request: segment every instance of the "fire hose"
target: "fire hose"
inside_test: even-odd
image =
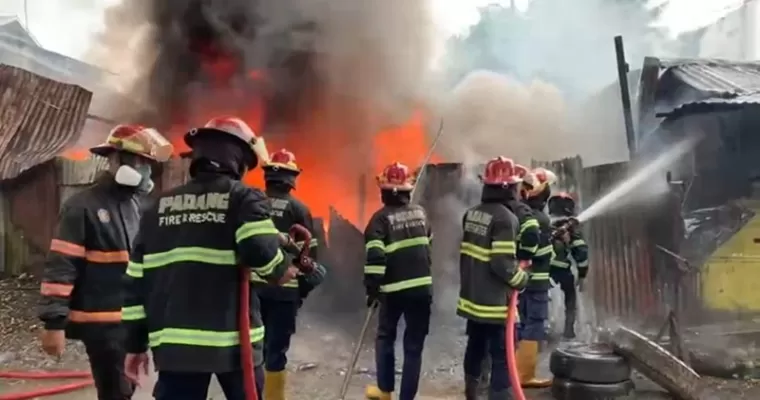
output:
[[[240,268],[240,299],[238,320],[241,351],[241,365],[243,372],[246,400],[259,400],[255,378],[255,363],[250,334],[250,280],[251,268]],[[308,256],[309,250],[308,244],[311,240],[312,236],[308,229],[296,223],[290,229],[287,235],[281,235],[281,243],[284,249],[289,253],[297,255],[298,259],[294,263],[302,274],[308,274],[314,271],[313,260]],[[304,244],[300,246],[295,243],[300,240]],[[6,400],[1,397],[0,400]]]
[[[508,298],[508,312],[506,324],[506,335],[505,342],[506,355],[509,378],[511,383],[513,395],[516,400],[526,400],[526,398],[520,382],[520,376],[517,365],[516,352],[516,345],[517,341],[516,334],[516,328],[518,308],[518,299],[519,291],[513,289]],[[519,268],[524,269],[524,266],[520,263]]]
[[[255,365],[250,334],[250,268],[241,268],[240,277],[240,311],[238,317],[239,331],[241,346],[241,366],[244,372],[244,387],[246,395],[246,400],[259,400],[255,380]],[[6,394],[0,395],[0,400],[27,400],[75,391],[90,386],[94,383],[90,372],[76,371],[3,372],[0,371],[0,379],[38,380],[84,378],[70,383],[24,392]],[[312,261],[308,256],[309,245],[298,246],[295,240],[301,240],[305,243],[309,243],[311,239],[311,233],[303,226],[296,224],[291,227],[288,235],[282,235],[282,244],[287,252],[297,255],[298,259],[295,263],[298,267],[301,273],[307,274],[312,272],[314,267]]]

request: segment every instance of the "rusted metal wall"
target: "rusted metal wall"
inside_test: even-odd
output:
[[[3,198],[3,206],[7,212],[2,220],[5,272],[11,275],[16,275],[23,272],[36,272],[40,267],[48,246],[54,227],[53,225],[58,211],[58,193],[56,186],[55,165],[51,162],[47,162],[23,173],[15,179],[3,182],[2,186]]]
[[[24,171],[53,159],[78,139],[86,119],[92,93],[78,86],[57,82],[18,68],[0,65],[0,131],[0,181],[15,178]]]
[[[646,235],[647,217],[642,208],[624,209],[602,214],[588,221],[584,226],[590,248],[590,274],[592,294],[598,319],[621,318],[627,321],[639,323],[651,316],[659,315],[663,312],[653,277],[652,256],[652,247]],[[616,163],[584,169],[582,187],[586,200],[589,205],[605,194],[616,184],[623,180],[627,173],[627,163]]]

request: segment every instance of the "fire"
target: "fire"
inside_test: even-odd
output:
[[[314,217],[320,217],[328,224],[330,207],[334,208],[339,214],[361,229],[371,214],[381,207],[379,193],[375,183],[375,175],[391,162],[398,161],[408,165],[411,169],[418,168],[429,148],[423,112],[416,112],[406,123],[377,133],[372,142],[367,144],[367,149],[360,149],[361,144],[351,143],[351,135],[326,132],[320,134],[319,126],[300,132],[268,136],[266,132],[262,133],[270,152],[283,148],[290,150],[296,155],[298,165],[303,171],[298,178],[294,195],[308,205]],[[260,188],[264,188],[263,171],[257,167],[244,177],[244,183]],[[253,110],[247,114],[236,114],[260,133],[261,112]],[[175,127],[172,131],[173,143],[178,154],[189,150],[182,140],[182,133],[186,128]],[[362,160],[359,150],[370,150],[371,160]],[[221,111],[209,114],[208,119],[214,116],[228,114]],[[437,163],[437,156],[431,160]]]
[[[294,196],[306,203],[315,218],[322,218],[326,226],[329,222],[330,207],[334,208],[340,215],[362,229],[370,215],[381,206],[379,192],[375,183],[375,177],[387,164],[397,161],[407,165],[413,170],[419,166],[429,149],[426,131],[426,120],[423,111],[415,112],[406,122],[379,132],[370,140],[365,136],[329,129],[330,124],[321,121],[319,114],[301,123],[294,131],[270,133],[263,131],[265,111],[264,99],[254,98],[238,89],[231,90],[223,84],[229,77],[235,67],[214,57],[215,62],[206,65],[206,71],[213,76],[211,93],[204,99],[204,103],[190,115],[184,115],[181,121],[175,121],[165,133],[175,147],[175,154],[179,155],[189,150],[182,137],[188,129],[201,126],[209,119],[223,115],[234,115],[244,120],[265,139],[270,152],[283,148],[293,152],[302,171],[297,181]],[[244,177],[244,182],[255,187],[264,188],[263,171],[257,167]],[[62,155],[68,158],[78,160],[88,159],[88,150],[72,149]],[[262,81],[267,78],[261,71],[254,71],[247,74],[248,81]],[[221,88],[219,99],[214,97],[214,88]],[[433,157],[432,162],[437,162],[437,157]]]

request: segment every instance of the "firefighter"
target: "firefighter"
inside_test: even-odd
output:
[[[289,348],[291,335],[295,333],[297,310],[315,285],[300,276],[281,286],[271,285],[263,279],[254,274],[255,287],[261,303],[261,314],[265,328],[264,349],[265,375],[264,398],[268,400],[284,400],[286,374],[287,352]],[[294,154],[283,149],[272,154],[270,160],[263,167],[266,186],[266,194],[270,198],[272,210],[272,219],[278,231],[285,233],[295,224],[301,224],[313,234],[310,243],[297,243],[310,247],[310,258],[317,259],[317,241],[313,226],[313,219],[307,206],[289,193],[295,188],[296,178],[300,173]]]
[[[68,198],[62,206],[57,228],[45,266],[41,286],[40,318],[43,322],[42,347],[49,355],[60,356],[64,350],[65,337],[82,341],[87,352],[99,400],[116,400],[131,399],[135,386],[125,379],[123,367],[126,353],[123,344],[121,284],[139,226],[141,203],[152,188],[151,174],[152,164],[166,161],[172,152],[172,147],[156,130],[136,125],[119,125],[111,130],[104,144],[89,149],[91,153],[109,159],[109,169],[97,178],[94,185]]]
[[[508,311],[508,298],[512,290],[520,290],[528,284],[529,274],[520,269],[517,258],[517,239],[519,232],[519,220],[507,205],[519,200],[519,184],[521,180],[516,174],[514,161],[503,157],[498,157],[489,161],[481,178],[484,184],[480,204],[468,210],[463,218],[463,237],[460,249],[460,293],[456,313],[467,320],[466,330],[468,338],[464,359],[465,387],[465,399],[470,400],[477,399],[478,382],[482,372],[483,360],[488,352],[491,359],[491,372],[489,390],[489,400],[509,399],[511,383],[507,374],[506,345],[506,323]]]
[[[551,263],[550,275],[552,280],[558,284],[564,295],[565,311],[565,321],[563,335],[565,339],[575,339],[575,324],[577,312],[577,291],[582,291],[588,271],[588,247],[581,233],[572,221],[575,214],[575,201],[569,193],[561,192],[549,198],[548,203],[548,208],[554,231],[552,240],[555,255]],[[576,281],[571,268],[574,261],[576,266],[578,279]]]
[[[241,366],[238,316],[240,291],[239,268],[250,268],[254,274],[272,283],[285,284],[296,277],[298,269],[291,264],[293,258],[281,250],[281,238],[271,218],[270,202],[262,191],[244,185],[240,180],[246,172],[269,158],[263,141],[240,118],[220,117],[211,120],[201,128],[191,130],[183,138],[191,150],[188,182],[165,192],[145,210],[127,272],[124,313],[127,327],[127,348],[126,373],[135,381],[148,364],[147,350],[150,346],[158,376],[153,396],[159,400],[205,400],[211,375],[215,375],[228,400],[244,400],[244,376]],[[257,296],[250,296],[250,336],[254,348],[255,374],[259,398],[263,382],[261,347],[264,335]]]
[[[372,216],[365,230],[366,264],[364,268],[364,282],[367,293],[367,307],[379,307],[379,316],[375,352],[377,376],[377,385],[367,386],[366,399],[389,400],[394,389],[395,379],[395,357],[394,352],[398,322],[403,316],[405,324],[403,343],[404,358],[399,400],[413,400],[418,390],[424,344],[429,328],[432,300],[431,252],[430,247],[431,233],[426,213],[422,207],[410,204],[414,180],[407,166],[396,162],[384,169],[376,179],[380,188],[383,207]]]
[[[520,321],[518,335],[520,340],[516,357],[520,374],[521,385],[526,388],[542,388],[551,386],[551,379],[540,379],[535,376],[540,342],[547,340],[546,323],[548,318],[550,279],[550,263],[553,256],[553,248],[551,238],[552,231],[550,218],[544,211],[548,199],[551,193],[551,186],[556,180],[556,175],[552,172],[543,168],[538,168],[532,171],[518,165],[518,174],[523,179],[521,191],[522,201],[530,207],[539,225],[540,232],[538,249],[533,256],[530,269],[530,281],[524,292],[519,295],[519,303]]]

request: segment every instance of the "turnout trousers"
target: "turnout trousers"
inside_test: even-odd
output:
[[[122,345],[121,339],[111,334],[107,334],[102,337],[92,337],[95,335],[89,335],[83,341],[88,356],[92,374],[96,389],[98,400],[127,400],[131,399],[135,390],[135,385],[128,381],[124,373],[124,365],[126,352]]]
[[[565,310],[565,320],[563,336],[568,339],[575,338],[575,324],[577,312],[577,291],[575,278],[572,272],[569,268],[562,268],[552,267],[550,274],[552,280],[558,284],[563,293]]]
[[[284,371],[288,362],[287,355],[291,342],[291,336],[296,332],[296,319],[299,306],[297,301],[276,300],[259,296],[260,302],[260,310],[263,323],[265,327],[264,348],[264,363],[266,371],[275,372]]]
[[[491,361],[489,392],[490,398],[498,398],[502,393],[505,397],[512,386],[507,371],[506,348],[506,330],[504,324],[483,323],[467,320],[466,333],[468,337],[464,358],[464,371],[466,378],[479,378],[483,371],[483,361],[488,357]]]
[[[517,325],[518,331],[518,340],[523,341],[535,341],[539,342],[547,340],[546,323],[548,318],[549,302],[549,297],[548,290],[532,289],[527,289],[519,295],[518,311],[520,316],[520,321]]]
[[[429,330],[432,302],[432,297],[428,294],[412,295],[400,294],[386,294],[380,305],[375,351],[377,378],[377,386],[383,393],[390,393],[394,391],[395,383],[395,345],[399,320],[403,317],[405,324],[403,340],[403,363],[401,383],[398,400],[413,400],[417,395],[422,363],[422,355],[425,341]]]
[[[208,400],[208,389],[212,374],[208,373],[176,372],[161,371],[158,374],[158,380],[154,388],[153,395],[156,400]],[[243,370],[215,374],[223,392],[227,400],[246,400],[243,379]],[[263,400],[262,391],[264,383],[264,372],[261,366],[255,368],[255,375],[258,398]]]

